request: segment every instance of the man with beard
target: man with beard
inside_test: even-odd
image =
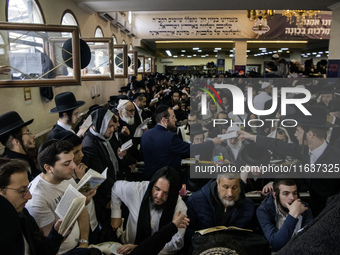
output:
[[[136,110],[134,104],[130,101],[126,99],[120,99],[117,108],[119,115],[120,119],[119,120],[120,127],[120,131],[123,136],[122,135],[123,141],[124,142],[125,142],[132,138],[136,129],[135,121],[135,117]]]
[[[193,155],[198,154],[197,150],[201,151],[203,147],[208,151],[212,150],[215,144],[220,144],[222,140],[219,138],[215,138],[210,141],[197,145],[190,145],[186,142],[185,142],[175,133],[177,129],[175,124],[176,122],[176,118],[173,110],[169,107],[165,105],[161,105],[156,108],[154,115],[157,125],[143,134],[141,141],[141,155],[144,160],[145,165],[143,175],[143,180],[149,180],[157,170],[165,166],[169,166],[180,172],[181,168],[181,159],[190,157],[190,148]]]
[[[94,198],[97,219],[100,224],[103,227],[109,224],[110,218],[110,211],[108,208],[111,195],[111,189],[114,183],[117,179],[117,176],[119,169],[118,161],[115,153],[111,145],[110,141],[116,128],[118,127],[119,123],[112,112],[103,108],[100,108],[91,113],[92,119],[92,125],[86,134],[82,144],[82,151],[84,155],[83,161],[87,166],[100,173],[102,173],[107,167],[107,179],[100,185]],[[117,152],[119,156],[120,154],[119,148]]]
[[[298,198],[298,194],[297,187],[294,181],[290,179],[276,179],[274,183],[274,192],[270,193],[262,202],[258,208],[256,213],[260,225],[266,238],[270,244],[274,252],[280,250],[300,229],[304,228],[307,224],[313,220],[312,212],[307,206],[307,205]]]
[[[59,118],[56,125],[54,126],[49,135],[49,140],[56,138],[57,133],[63,130],[67,130],[74,133],[72,129],[72,125],[76,123],[79,117],[79,112],[80,114],[79,108],[85,104],[85,101],[77,101],[73,93],[71,92],[64,92],[56,95],[55,100],[56,107],[52,108],[49,113],[59,113]],[[80,138],[85,134],[86,128],[79,130],[77,134]]]
[[[242,161],[240,152],[244,147],[242,141],[238,139],[237,134],[236,136],[231,138],[227,139],[227,145],[223,143],[215,148],[213,154],[214,156],[218,155],[222,155],[223,157],[224,162],[229,163],[236,165],[237,164],[241,164]],[[235,131],[239,132],[240,131],[241,131],[239,127],[237,126],[229,126],[226,133],[231,133]]]
[[[210,181],[198,191],[188,198],[186,202],[188,209],[187,215],[190,220],[190,224],[186,233],[186,241],[190,242],[191,238],[195,231],[216,226],[233,226],[241,228],[252,228],[255,216],[255,209],[254,204],[250,198],[246,198],[244,192],[241,188],[241,180],[239,174],[226,173],[228,174],[218,174],[216,181],[214,178]]]
[[[28,162],[30,167],[28,169],[28,177],[30,182],[36,176],[41,173],[37,168],[33,159],[28,155],[28,151],[31,149],[35,150],[35,136],[33,132],[28,129],[28,125],[29,125],[34,121],[32,119],[26,122],[24,122],[18,113],[14,111],[10,111],[0,116],[0,140],[3,145],[5,145],[5,149],[4,156],[7,158],[15,158],[24,160]]]
[[[179,212],[185,215],[187,210],[186,206],[179,195],[179,191],[181,187],[180,179],[178,173],[170,167],[163,167],[156,172],[152,177],[150,181],[137,182],[117,181],[112,189],[111,208],[111,225],[114,230],[121,226],[122,222],[121,213],[121,205],[122,201],[129,208],[129,215],[126,228],[121,238],[124,245],[118,248],[116,252],[125,254],[130,252],[143,241],[162,228],[167,226]],[[162,250],[159,254],[175,254],[184,246],[184,237],[185,229],[179,229],[172,237],[171,241],[165,244]]]

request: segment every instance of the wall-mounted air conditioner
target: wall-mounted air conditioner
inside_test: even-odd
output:
[[[114,26],[118,28],[123,28],[125,25],[125,20],[121,15],[120,13],[116,12],[99,12],[98,15],[105,20],[108,21]]]
[[[131,30],[129,34],[127,35],[130,37],[135,37],[136,35],[136,31],[135,33],[136,29],[132,26],[131,25]]]
[[[122,32],[126,34],[129,34],[131,31],[131,24],[129,22],[125,21],[125,25],[123,29],[121,29]]]

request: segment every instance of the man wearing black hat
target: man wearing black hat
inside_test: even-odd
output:
[[[28,126],[34,121],[32,119],[26,122],[24,122],[18,113],[14,111],[10,111],[0,116],[0,138],[1,142],[5,147],[5,151],[4,156],[8,158],[15,158],[22,159],[28,162],[30,166],[28,170],[28,177],[30,181],[36,176],[41,173],[36,167],[35,163],[32,158],[28,157],[28,150],[35,149],[35,137],[33,132],[29,131]]]
[[[178,212],[185,215],[187,210],[186,206],[179,195],[179,191],[181,187],[180,178],[177,172],[170,167],[163,167],[156,172],[152,177],[150,181],[138,182],[117,181],[112,189],[111,208],[111,225],[115,231],[120,226],[122,221],[121,216],[121,205],[122,201],[129,208],[129,215],[125,231],[122,236],[122,242],[128,245],[124,245],[116,251],[121,254],[124,249],[124,254],[132,250],[144,240],[171,222]],[[169,242],[162,249],[161,254],[173,254],[180,250],[184,244],[184,237],[185,229],[179,229]]]
[[[275,252],[281,249],[290,240],[292,236],[296,235],[298,231],[306,226],[310,222],[313,220],[312,212],[307,206],[307,204],[301,201],[298,197],[298,193],[297,186],[293,180],[289,179],[276,179],[273,185],[274,191],[268,195],[266,197],[256,211],[258,220],[265,236],[271,246],[273,251]]]
[[[300,144],[288,143],[280,140],[258,135],[258,136],[244,132],[240,132],[240,138],[243,138],[251,140],[256,140],[256,145],[263,148],[269,149],[275,153],[279,153],[291,156],[302,161],[302,166],[308,166],[316,164],[325,164],[328,166],[335,166],[340,164],[340,150],[328,144],[325,139],[328,128],[338,126],[327,122],[327,112],[325,108],[318,106],[310,106],[305,108],[313,115],[300,115],[297,119],[298,124],[296,129],[295,136]],[[315,217],[326,205],[327,198],[339,192],[340,190],[340,183],[339,179],[316,179],[315,178],[306,180],[311,199],[310,202],[310,207]]]
[[[79,107],[86,103],[83,101],[77,101],[73,93],[71,92],[64,92],[56,95],[55,100],[56,107],[52,108],[49,113],[59,113],[59,118],[56,125],[54,126],[49,135],[49,140],[55,139],[55,134],[63,130],[67,130],[74,133],[72,129],[72,125],[76,123],[79,117]],[[84,135],[85,130],[80,129],[77,135],[80,136]]]

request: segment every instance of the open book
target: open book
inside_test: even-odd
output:
[[[107,167],[101,174],[97,172],[92,169],[89,169],[83,177],[76,186],[75,188],[80,192],[83,193],[85,193],[93,189],[94,188],[99,186],[106,180],[107,176]]]
[[[250,229],[246,229],[240,228],[233,226],[225,227],[227,226],[215,226],[217,227],[213,227],[209,228],[196,231],[194,232],[197,232],[201,234],[202,235],[203,235],[213,232],[227,230],[239,230],[243,231],[254,232]]]
[[[73,225],[80,214],[84,208],[85,207],[86,197],[79,192],[70,184],[69,185],[62,197],[55,211],[56,214],[63,220],[58,232],[60,235],[65,236],[68,231]]]
[[[151,118],[146,118],[136,129],[133,137],[141,137],[143,133],[143,129],[146,129],[147,128],[147,124],[151,121]]]
[[[131,146],[132,148],[133,143],[131,138],[130,140],[129,140],[123,144],[122,145],[120,150],[121,152],[126,150],[130,148]]]

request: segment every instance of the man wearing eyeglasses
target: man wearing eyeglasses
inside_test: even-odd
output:
[[[30,188],[27,172],[28,165],[25,161],[16,159],[10,159],[0,158],[0,205],[1,209],[0,216],[1,225],[0,236],[0,246],[1,254],[9,254],[13,255],[20,254],[29,254],[33,255],[38,254],[55,255],[58,251],[63,238],[58,232],[61,222],[59,219],[54,225],[46,238],[39,233],[39,228],[34,219],[24,207],[28,200],[32,199],[32,196],[29,190]]]
[[[35,137],[34,133],[29,130],[28,127],[33,121],[33,119],[26,122],[24,122],[18,113],[14,111],[10,111],[0,116],[0,139],[1,143],[5,146],[5,151],[4,156],[7,158],[16,158],[26,160],[29,164],[28,173],[28,177],[30,181],[36,176],[41,173],[36,167],[33,159],[28,155],[31,150],[35,153]]]

